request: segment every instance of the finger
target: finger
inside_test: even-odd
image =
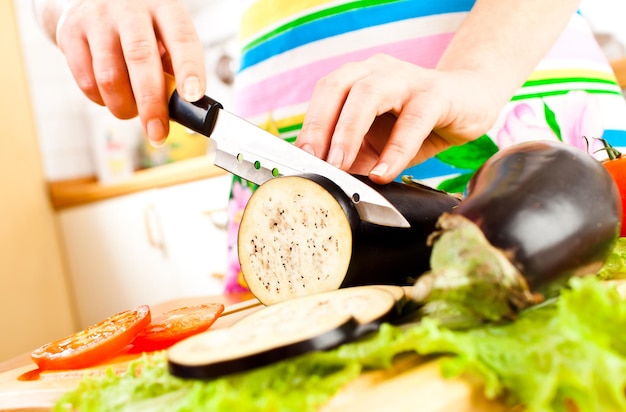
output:
[[[68,11],[60,19],[57,27],[56,36],[56,42],[58,47],[64,54],[69,68],[78,86],[89,99],[103,106],[105,101],[101,97],[94,75],[92,63],[92,56],[86,38],[80,34],[84,32],[81,19],[75,19]]]
[[[133,2],[128,2],[128,11],[120,21],[120,39],[131,85],[138,112],[148,139],[155,145],[160,145],[165,139],[169,131],[169,117],[162,62],[151,16],[145,9],[133,8]]]
[[[313,94],[308,106],[302,128],[295,142],[297,146],[321,158],[326,159],[335,127],[345,101],[353,84],[361,78],[367,75],[369,71],[364,65],[346,64],[331,74],[322,78],[316,83]]]
[[[396,116],[390,113],[385,114],[377,117],[365,136],[364,140],[354,161],[347,171],[353,174],[367,176],[378,161],[381,152],[382,152],[396,120]]]
[[[92,56],[87,43],[84,39],[80,38],[75,38],[63,43],[71,53],[65,54],[67,63],[70,70],[77,85],[88,98],[99,105],[104,105],[105,103],[100,93],[94,74],[92,63]]]
[[[336,166],[343,169],[350,169],[360,150],[365,136],[377,117],[389,111],[392,107],[387,102],[387,93],[393,93],[393,88],[385,91],[378,83],[375,76],[367,76],[354,84],[349,93],[343,106],[332,137],[327,161]]]
[[[137,114],[137,110],[130,83],[122,50],[116,30],[112,29],[106,18],[99,22],[94,22],[95,27],[91,29],[88,35],[88,41],[93,62],[93,75],[103,102],[115,116],[124,119],[133,117]],[[117,34],[111,36],[112,31]]]
[[[377,183],[383,184],[391,181],[396,177],[415,159],[422,146],[423,142],[429,137],[438,121],[437,111],[432,106],[416,103],[408,103],[399,114],[386,144],[375,166],[369,173],[370,178]],[[432,144],[427,149],[432,150]]]
[[[194,26],[193,21],[181,2],[177,1],[170,1],[163,4],[155,9],[155,21],[158,37],[165,47],[170,59],[178,89],[185,100],[195,102],[204,96],[206,88],[206,72],[204,64],[203,48]]]

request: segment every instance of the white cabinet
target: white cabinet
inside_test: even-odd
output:
[[[80,326],[85,327],[116,313],[143,304],[153,304],[172,299],[222,293],[223,284],[222,275],[226,268],[226,210],[231,176],[223,175],[211,178],[164,188],[148,190],[64,210],[59,212]]]

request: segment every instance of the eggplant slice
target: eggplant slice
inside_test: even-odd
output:
[[[325,186],[306,178],[290,176],[270,180],[257,189],[246,206],[239,230],[238,250],[242,273],[251,292],[263,303],[269,305],[290,298],[339,288],[350,263],[352,248],[352,231],[351,222],[359,217],[348,198],[341,203],[342,197],[337,198]]]
[[[237,327],[218,329],[190,337],[172,346],[167,353],[169,373],[182,378],[208,379],[241,372],[260,367],[312,351],[328,350],[351,340],[357,325],[356,321],[348,315],[326,316],[319,318],[314,318],[307,321],[302,320],[272,326],[265,324],[261,326]]]
[[[312,319],[325,314],[332,316],[350,315],[359,324],[354,336],[356,338],[370,331],[377,330],[381,323],[393,321],[397,300],[395,296],[383,287],[371,286],[360,286],[309,295],[281,302],[264,308],[240,320],[235,326],[240,327],[254,326],[263,324],[272,325],[282,321],[286,322],[300,321],[304,322],[308,319]]]
[[[247,316],[228,328],[214,330],[191,337],[176,344],[168,350],[168,366],[171,374],[185,378],[207,379],[248,370],[313,351],[329,350],[341,344],[349,342],[377,329],[383,322],[394,320],[396,298],[383,288],[364,286],[343,289],[296,298],[266,307]]]

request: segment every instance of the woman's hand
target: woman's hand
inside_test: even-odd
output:
[[[580,0],[561,0],[550,2],[543,0],[529,0],[515,2],[498,0],[477,0],[457,31],[434,70],[429,70],[386,56],[375,56],[363,62],[349,64],[322,79],[316,87],[306,115],[302,131],[296,142],[298,146],[345,170],[368,176],[377,183],[389,183],[408,166],[421,162],[453,144],[460,144],[479,137],[491,128],[502,108],[510,99],[557,40],[578,7]]]
[[[164,70],[175,75],[178,89],[186,100],[195,101],[204,96],[206,83],[202,47],[191,18],[181,0],[71,0],[66,3],[56,26],[56,42],[66,58],[75,80],[85,95],[95,102],[107,106],[115,116],[125,119],[139,115],[148,138],[157,145],[166,138],[169,129],[169,120],[164,75]]]
[[[340,168],[356,174],[367,175],[376,183],[388,183],[401,173],[407,166],[416,164],[455,144],[462,144],[486,133],[495,121],[503,103],[489,93],[489,80],[472,71],[446,71],[427,69],[384,55],[377,55],[362,62],[348,64],[320,80],[317,84],[307,111],[302,130],[296,141],[296,145]]]

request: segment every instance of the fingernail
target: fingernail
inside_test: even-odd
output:
[[[164,127],[162,123],[159,119],[153,119],[148,121],[146,129],[148,139],[151,145],[156,148],[163,146],[166,137],[165,135],[165,131]]]
[[[183,96],[187,101],[191,102],[195,102],[199,100],[203,97],[203,90],[201,90],[201,86],[199,78],[195,76],[190,76],[185,79],[183,85]]]
[[[301,148],[301,149],[314,156],[316,155],[313,146],[310,144],[304,144]]]
[[[380,163],[374,167],[370,172],[370,175],[373,175],[381,177],[387,172],[389,168],[387,163]]]
[[[332,149],[327,159],[327,162],[334,166],[338,168],[340,168],[343,162],[344,154],[342,150],[338,149]]]

